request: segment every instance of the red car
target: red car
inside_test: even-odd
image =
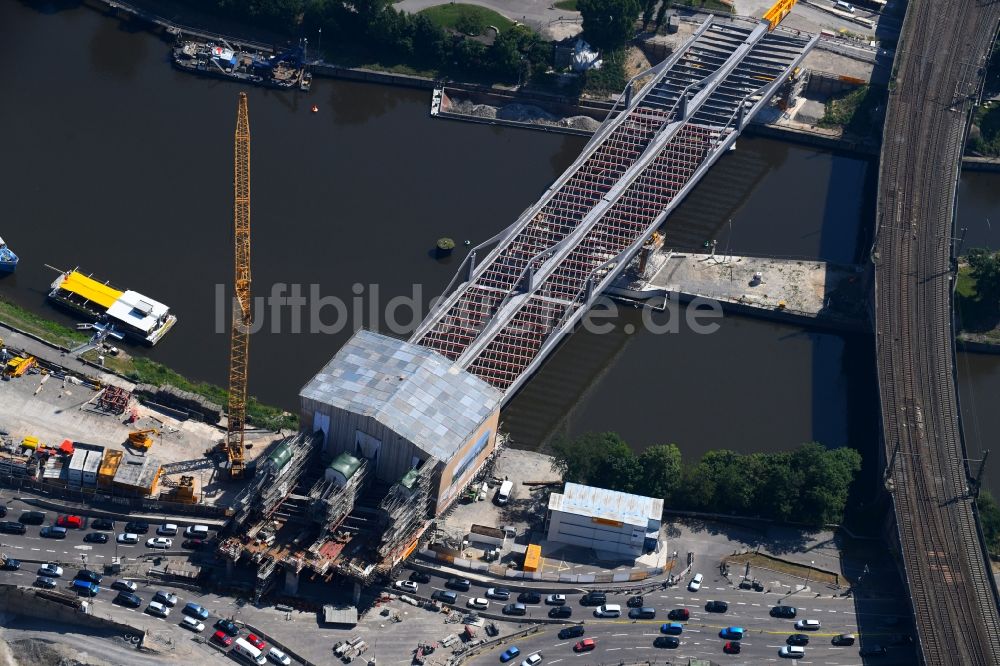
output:
[[[672,609],[668,614],[668,619],[672,620],[676,620],[685,621],[689,620],[690,614],[688,609],[684,608]]]
[[[83,527],[83,521],[81,517],[76,515],[66,515],[58,518],[56,525],[60,527],[78,529]]]
[[[739,654],[741,650],[741,644],[737,641],[731,641],[725,643],[723,649],[726,654]]]
[[[217,643],[227,647],[231,646],[233,639],[221,630],[218,630],[213,634],[212,639]]]
[[[588,638],[582,640],[575,644],[574,649],[575,652],[581,652],[590,651],[596,648],[596,642],[593,638]]]
[[[258,649],[263,650],[266,646],[265,642],[255,635],[251,633],[247,636],[246,640],[252,645]]]

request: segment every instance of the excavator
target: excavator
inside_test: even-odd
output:
[[[154,428],[134,431],[129,433],[128,440],[129,445],[138,450],[147,450],[153,445],[154,441],[150,435],[160,436],[160,431]]]

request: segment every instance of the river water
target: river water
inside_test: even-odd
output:
[[[179,73],[169,66],[167,43],[71,3],[26,3],[0,2],[3,152],[0,233],[23,258],[16,275],[0,279],[0,295],[32,310],[73,324],[44,302],[54,267],[80,269],[167,303],[180,318],[176,328],[154,350],[133,349],[196,379],[225,384],[227,369],[226,299],[218,289],[232,280],[232,144],[238,85]],[[574,158],[585,142],[574,137],[430,119],[427,92],[317,79],[311,94],[248,89],[252,139],[253,291],[260,297],[278,285],[298,285],[311,304],[326,303],[315,319],[306,308],[257,306],[261,330],[251,338],[250,392],[265,401],[296,409],[298,388],[362,325],[393,334],[384,314],[391,298],[413,297],[416,317],[405,303],[395,309],[401,324],[411,323],[451,278],[460,258],[436,260],[429,250],[440,235],[478,244],[512,222]],[[603,336],[582,331],[572,335],[506,410],[502,420],[519,445],[535,447],[552,434],[617,429],[635,448],[675,441],[689,459],[719,446],[744,451],[781,450],[809,440],[873,451],[879,435],[871,336],[831,334],[727,316],[714,334],[650,332],[638,310],[624,310],[611,319],[615,330]],[[861,160],[768,140],[742,138],[667,222],[667,246],[693,249],[714,238],[720,251],[853,262],[863,258],[870,243],[875,167]],[[960,355],[961,396],[971,457],[1000,433],[1000,411],[991,408],[1000,392],[1000,357]],[[960,225],[969,227],[967,247],[1000,243],[987,217],[996,209],[998,176],[966,173],[960,190]]]

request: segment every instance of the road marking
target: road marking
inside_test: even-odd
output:
[[[688,632],[693,633],[701,633],[701,630],[695,629],[688,629]]]
[[[686,598],[679,596],[675,596],[672,598],[680,600],[684,600]]]
[[[724,591],[728,588],[722,587],[716,587],[715,589],[719,591]]]
[[[751,605],[759,607],[762,605],[759,603],[752,603]]]
[[[554,645],[553,647],[558,647],[566,645],[570,643],[568,640],[567,642],[559,643]]]
[[[620,650],[623,648],[619,647],[615,647],[617,648],[609,648],[605,651],[613,651]]]
[[[619,633],[617,634],[612,634],[612,637],[617,637],[626,636],[629,634],[625,633]]]
[[[100,558],[104,558],[107,556],[99,554],[97,555],[96,556],[96,557]]]
[[[13,548],[18,549],[22,549],[25,547],[21,546],[13,546]]]
[[[56,551],[54,550],[46,549],[46,552],[51,553],[55,553]]]
[[[747,605],[747,603],[745,602],[737,602],[737,605]]]
[[[553,664],[563,661],[563,659],[556,659],[558,660],[554,660],[548,663]]]
[[[827,612],[832,613],[836,613],[839,611],[835,610],[829,610]]]

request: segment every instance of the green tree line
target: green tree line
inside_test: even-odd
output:
[[[668,508],[735,514],[820,525],[841,522],[851,483],[861,467],[861,456],[856,450],[848,448],[828,449],[817,443],[806,443],[789,452],[742,454],[728,450],[710,451],[697,462],[685,463],[676,444],[654,445],[636,455],[617,433],[607,432],[586,434],[557,442],[554,447],[556,463],[568,481],[664,499]]]

